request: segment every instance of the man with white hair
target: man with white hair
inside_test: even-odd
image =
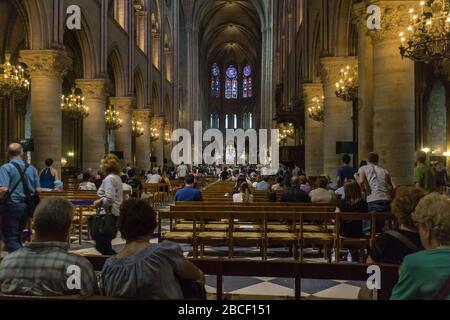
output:
[[[25,163],[23,146],[17,143],[14,143],[9,146],[8,151],[10,162],[4,165],[0,169],[0,197],[6,197],[3,208],[3,215],[1,225],[1,229],[4,242],[9,253],[16,251],[22,247],[21,238],[22,233],[26,226],[28,219],[32,214],[32,209],[31,200],[34,195],[41,191],[40,186],[38,172],[33,166]],[[21,176],[25,177],[22,180]]]
[[[69,234],[74,215],[74,206],[62,197],[51,197],[43,200],[35,210],[34,223],[36,234],[35,242],[25,244],[23,248],[5,257],[0,265],[0,291],[5,295],[56,296],[79,295],[86,296],[96,294],[98,290],[97,279],[93,268],[89,261],[83,257],[68,252],[69,248]]]

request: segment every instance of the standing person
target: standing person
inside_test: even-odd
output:
[[[57,170],[53,168],[54,161],[51,159],[46,159],[45,162],[46,167],[41,171],[40,176],[40,185],[42,189],[46,189],[53,190],[55,187],[55,181],[59,180],[58,174]]]
[[[227,181],[229,179],[229,175],[227,167],[225,167],[220,174],[220,177],[222,181]]]
[[[427,192],[434,192],[436,189],[436,183],[434,173],[431,167],[426,164],[427,159],[427,155],[424,151],[419,151],[416,155],[416,160],[417,164],[414,173],[414,180],[416,187],[424,189]]]
[[[444,194],[448,194],[447,188],[448,182],[448,175],[447,171],[445,167],[444,161],[441,160],[436,163],[434,167],[434,171],[436,183],[436,187],[438,192]]]
[[[338,187],[343,187],[344,185],[344,181],[347,176],[353,176],[356,172],[355,168],[354,168],[350,165],[351,159],[352,158],[347,154],[342,157],[343,166],[337,170],[337,183]]]
[[[188,172],[188,169],[186,165],[185,165],[183,161],[179,167],[178,165],[177,172],[177,178],[179,179],[183,179],[187,176]]]
[[[28,219],[32,214],[34,204],[30,203],[30,198],[41,192],[38,173],[36,169],[31,165],[25,163],[23,146],[14,142],[8,149],[8,154],[10,162],[4,165],[0,169],[0,194],[7,197],[1,223],[1,228],[4,242],[9,253],[14,252],[22,248],[21,235],[27,224]],[[25,181],[22,181],[21,174],[24,175]]]
[[[110,154],[103,159],[101,163],[101,168],[102,172],[106,177],[103,181],[98,191],[98,195],[100,199],[94,202],[94,206],[100,209],[100,214],[105,215],[111,215],[109,217],[112,221],[116,231],[106,236],[101,236],[94,240],[96,241],[96,249],[103,255],[114,255],[117,253],[113,250],[111,242],[115,237],[117,233],[117,220],[120,214],[120,207],[123,201],[123,184],[120,176],[121,172],[120,161],[117,156]]]
[[[389,172],[385,169],[378,165],[379,161],[379,156],[375,153],[370,153],[368,157],[368,164],[360,168],[358,174],[358,182],[366,194],[369,212],[390,212],[390,205],[392,198],[393,189],[394,189]]]

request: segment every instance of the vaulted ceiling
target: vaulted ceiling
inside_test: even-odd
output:
[[[18,12],[16,7],[14,5],[10,0],[0,0],[0,30],[3,30],[0,34],[0,61],[2,62],[4,55],[6,51],[12,54],[14,59],[16,59],[18,54],[18,50],[25,48],[26,44],[26,32],[24,26],[24,22]]]
[[[230,0],[226,1],[220,0],[210,0],[202,9],[201,15],[200,36],[200,51],[202,55],[206,56],[208,61],[234,61],[238,63],[245,60],[254,64],[258,61],[261,45],[261,25],[258,14],[250,0]]]

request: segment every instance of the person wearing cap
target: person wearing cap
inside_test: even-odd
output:
[[[175,201],[180,202],[194,202],[201,201],[203,200],[201,191],[197,189],[194,188],[195,178],[193,175],[190,174],[185,177],[185,187],[182,189],[177,191],[176,195],[175,196]]]

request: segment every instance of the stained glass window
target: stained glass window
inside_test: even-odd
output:
[[[243,126],[245,130],[252,129],[253,129],[253,117],[252,113],[245,113],[243,116]]]
[[[251,98],[253,94],[252,79],[252,69],[250,65],[246,65],[244,68],[243,75],[244,76],[243,83],[243,98]]]
[[[230,65],[226,71],[225,93],[225,98],[228,99],[237,99],[238,97],[239,86],[238,83],[238,72],[237,68],[233,65]]]
[[[210,117],[210,129],[219,129],[220,127],[220,119],[218,114],[211,114]]]
[[[211,70],[211,96],[215,98],[219,98],[220,96],[220,91],[221,87],[220,82],[220,67],[216,64],[218,63],[214,63]]]

